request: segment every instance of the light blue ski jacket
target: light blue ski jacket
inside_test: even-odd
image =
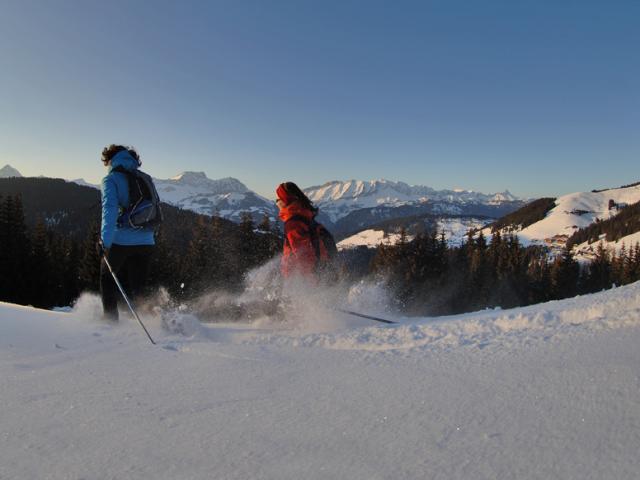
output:
[[[103,178],[101,187],[102,199],[101,239],[105,248],[110,248],[113,244],[130,246],[135,245],[155,245],[153,229],[136,229],[126,226],[118,227],[117,221],[120,211],[129,205],[129,195],[128,180],[126,174],[112,171],[118,166],[132,172],[138,168],[138,162],[128,151],[122,150],[112,157],[108,175]]]

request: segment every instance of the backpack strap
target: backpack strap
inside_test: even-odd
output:
[[[129,204],[121,207],[118,223],[123,224],[131,222],[125,219],[126,215],[134,210],[143,199],[143,193],[138,178],[135,173],[121,166],[117,166],[111,170],[112,172],[123,173],[127,179],[129,198]],[[128,225],[134,228],[139,228],[132,225]]]

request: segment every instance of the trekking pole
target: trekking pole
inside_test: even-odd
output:
[[[360,313],[353,311],[340,308],[336,308],[337,311],[343,313],[358,317],[359,317],[383,323],[390,324],[397,324],[398,322],[378,317]]]
[[[154,346],[156,343],[152,338],[141,320],[134,309],[130,301],[117,277],[110,264],[107,258],[107,256],[103,254],[103,258],[117,286],[132,313],[139,323],[149,339]]]

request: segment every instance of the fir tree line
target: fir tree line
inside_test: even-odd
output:
[[[581,267],[567,247],[560,255],[551,256],[545,247],[537,246],[523,247],[515,235],[502,236],[497,230],[488,242],[482,233],[476,236],[470,231],[466,240],[460,247],[448,247],[444,234],[431,233],[419,235],[410,243],[403,232],[397,245],[380,245],[370,264],[370,277],[385,283],[397,310],[412,315],[446,315],[497,307],[511,308],[590,293],[640,280],[640,244],[629,250],[624,248],[617,254],[611,253],[600,243],[592,262]]]
[[[603,234],[608,242],[614,242],[630,234],[640,231],[640,201],[633,204],[623,207],[615,216],[606,220],[598,220],[587,227],[578,230],[568,239],[567,244],[570,247],[586,242],[593,243],[598,241]]]
[[[208,217],[170,208],[168,212],[169,220],[162,224],[156,236],[156,245],[150,270],[149,287],[151,291],[165,286],[173,295],[189,299],[210,289],[237,290],[242,287],[244,275],[250,270],[266,262],[282,249],[278,226],[272,225],[267,216],[256,227],[251,216],[245,213],[239,226],[218,217]],[[70,305],[84,291],[98,292],[99,288],[100,257],[95,246],[99,238],[100,220],[96,211],[82,242],[47,225],[46,219],[39,217],[32,229],[26,226],[21,194],[0,196],[0,301],[46,308]],[[120,279],[126,286],[126,277]]]
[[[444,315],[495,307],[508,308],[575,296],[640,280],[640,245],[622,249],[614,255],[600,243],[592,261],[582,268],[574,259],[568,247],[561,255],[550,257],[545,247],[523,247],[514,235],[503,236],[499,231],[494,232],[489,242],[481,233],[469,232],[466,240],[460,247],[449,247],[443,233],[429,232],[420,234],[410,242],[404,229],[396,245],[382,245],[375,249],[359,249],[341,252],[342,262],[341,278],[347,282],[369,277],[386,283],[396,308],[406,314],[423,315]],[[150,288],[166,287],[173,296],[187,300],[211,290],[239,291],[242,287],[244,275],[250,270],[268,261],[282,250],[281,230],[266,217],[256,226],[249,214],[244,214],[239,226],[216,216],[208,217],[173,208],[158,231],[150,275]],[[49,226],[41,216],[30,229],[25,224],[21,195],[0,196],[0,300],[46,308],[71,304],[82,291],[99,291],[100,258],[96,250],[100,223],[97,211],[81,242]]]
[[[545,218],[546,214],[555,207],[555,198],[548,197],[535,200],[531,202],[519,209],[502,217],[490,225],[492,231],[508,229],[515,229],[519,228],[523,229]]]

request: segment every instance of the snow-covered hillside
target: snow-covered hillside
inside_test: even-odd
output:
[[[332,181],[320,186],[315,186],[304,189],[309,198],[334,222],[357,210],[385,206],[397,207],[413,204],[418,204],[430,202],[442,204],[441,213],[459,214],[463,212],[455,205],[463,205],[471,203],[493,205],[520,200],[507,191],[491,195],[465,190],[444,190],[438,191],[426,186],[411,186],[402,182],[383,180],[363,181],[356,180],[344,181]]]
[[[625,236],[614,242],[607,242],[604,234],[599,241],[594,243],[585,242],[574,246],[572,250],[577,258],[582,260],[589,261],[593,260],[596,256],[597,249],[601,243],[609,253],[619,255],[624,249],[628,255],[640,242],[640,232],[637,232],[630,235]]]
[[[0,168],[0,178],[22,177],[21,173],[10,165],[6,164],[4,167]]]
[[[521,242],[526,245],[533,244],[545,244],[557,249],[562,248],[570,236],[580,228],[584,228],[598,220],[605,220],[614,216],[619,212],[620,208],[640,201],[640,184],[625,188],[619,188],[593,192],[578,192],[562,196],[556,199],[555,206],[543,219],[525,228],[516,231]],[[575,249],[579,256],[587,252],[591,246],[585,244]],[[618,247],[624,242],[628,247],[637,241],[636,237],[624,239],[619,243]],[[490,229],[485,229],[484,234],[490,236]]]
[[[115,327],[97,321],[98,300],[84,296],[73,313],[54,313],[0,303],[0,478],[273,479],[379,478],[488,479],[501,478],[636,479],[640,468],[640,348],[640,283],[602,293],[520,309],[482,312],[442,318],[402,319],[400,326],[380,327],[321,308],[307,309],[305,318],[278,323],[200,325],[192,316],[177,316],[186,336],[165,331],[151,315],[143,316],[159,345],[153,347],[130,318]]]
[[[436,220],[437,225],[436,230],[439,233],[444,231],[446,240],[449,246],[453,247],[458,246],[465,240],[465,237],[469,230],[475,230],[481,228],[489,222],[485,219],[464,218],[446,217],[441,217]],[[359,247],[364,246],[372,248],[382,244],[396,244],[400,239],[400,234],[396,232],[388,233],[381,229],[367,229],[342,240],[338,244],[339,249]],[[406,238],[410,240],[414,237],[410,235]]]

